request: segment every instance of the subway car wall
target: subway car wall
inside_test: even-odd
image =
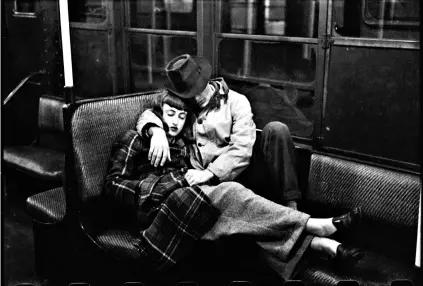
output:
[[[170,1],[115,1],[88,0],[84,1],[69,1],[69,10],[74,78],[74,93],[78,99],[104,97],[163,87],[166,80],[164,65],[172,57],[182,53],[203,55],[214,64],[214,77],[223,76],[233,88],[247,95],[255,113],[255,119],[259,128],[272,120],[280,120],[288,125],[296,141],[315,149],[344,154],[385,165],[420,171],[419,128],[420,109],[419,82],[419,1],[377,1],[373,0],[353,1],[294,0],[290,1],[217,1],[215,6],[208,1],[185,1],[178,5]],[[51,0],[34,1],[33,5],[25,6],[26,1],[3,1],[2,39],[4,64],[2,76],[7,79],[7,84],[2,86],[3,100],[26,75],[42,70],[46,73],[34,79],[8,107],[16,128],[34,129],[35,125],[25,126],[27,119],[35,116],[37,101],[32,99],[45,92],[62,98],[63,75],[58,8],[58,2]],[[26,112],[22,112],[24,103],[28,103]]]

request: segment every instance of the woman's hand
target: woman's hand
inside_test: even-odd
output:
[[[157,167],[158,165],[163,166],[167,160],[171,161],[169,146],[168,140],[165,132],[162,128],[158,127],[151,127],[150,131],[152,134],[148,156],[148,158],[153,166]]]
[[[208,181],[214,176],[214,174],[208,170],[200,170],[190,169],[190,171],[189,169],[185,175],[185,178],[190,186],[196,185],[207,182]]]

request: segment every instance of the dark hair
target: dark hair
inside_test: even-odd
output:
[[[167,94],[163,96],[161,103],[162,107],[164,105],[162,104],[167,104],[172,107],[176,108],[180,110],[183,110],[187,112],[192,112],[192,110],[191,106],[188,101],[181,98],[177,96],[170,92],[167,93]]]
[[[166,123],[163,119],[163,104],[167,104],[172,107],[177,109],[182,110],[187,112],[186,120],[182,132],[177,136],[182,138],[186,143],[193,143],[194,141],[192,127],[196,119],[194,114],[192,110],[192,105],[189,100],[183,99],[174,94],[169,90],[162,98],[160,101],[160,105],[153,108],[153,112],[160,118],[163,123],[164,129],[167,134],[169,128]]]
[[[216,82],[210,81],[209,83],[214,87],[216,91],[215,91],[214,95],[210,98],[209,102],[205,108],[203,109],[203,113],[204,111],[206,115],[211,111],[214,110],[219,110],[221,106],[221,100],[223,99],[225,104],[227,103],[228,97],[228,91],[230,90],[224,88],[224,92],[222,95],[219,91],[220,88]]]

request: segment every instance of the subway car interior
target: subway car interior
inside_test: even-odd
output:
[[[1,22],[2,158],[1,170],[2,190],[2,285],[66,286],[71,285],[150,285],[209,286],[315,285],[421,285],[421,253],[420,52],[420,0],[68,0],[4,0],[2,4]],[[288,280],[284,279],[265,262],[253,238],[236,234],[212,242],[200,241],[184,259],[169,271],[157,274],[148,265],[137,262],[136,231],[130,221],[119,219],[118,209],[97,210],[112,144],[127,130],[134,129],[139,115],[156,104],[167,83],[166,63],[182,54],[205,57],[212,65],[212,78],[223,77],[230,89],[244,95],[249,101],[258,133],[269,122],[280,121],[288,127],[295,145],[296,173],[302,196],[297,209],[318,218],[339,216],[356,207],[361,206],[360,225],[355,231],[336,239],[363,250],[364,256],[355,265],[344,267],[315,252],[306,251]]]

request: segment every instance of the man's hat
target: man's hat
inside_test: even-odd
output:
[[[166,86],[170,91],[183,98],[191,98],[201,93],[206,87],[211,76],[212,69],[210,63],[205,58],[199,57],[193,57],[188,54],[179,56],[170,61],[166,67],[166,73],[171,84]]]

